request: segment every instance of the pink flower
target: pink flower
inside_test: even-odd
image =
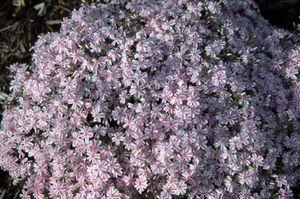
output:
[[[263,164],[263,157],[259,155],[255,154],[252,154],[251,161],[254,166],[255,167],[264,165]]]
[[[140,194],[146,189],[148,185],[147,180],[145,176],[140,176],[135,180],[135,184],[134,186],[136,189]]]
[[[41,35],[33,48],[32,65],[15,64],[10,67],[12,80],[0,127],[0,167],[11,175],[15,182],[24,181],[22,197],[51,198],[179,198],[269,198],[273,197],[292,198],[291,190],[299,179],[299,115],[300,85],[298,77],[300,53],[297,35],[270,25],[258,12],[254,0],[192,1],[183,0],[147,1],[137,1],[112,0],[90,5],[85,4],[72,12],[72,16],[63,20],[60,32]]]
[[[119,144],[125,140],[125,139],[122,133],[121,132],[117,132],[113,134],[112,141],[117,145],[121,145]]]
[[[186,192],[187,186],[187,184],[183,181],[179,181],[176,183],[176,187],[174,191],[174,195],[182,195]]]
[[[205,50],[207,54],[208,55],[214,58],[219,54],[224,47],[225,46],[225,42],[220,40],[216,40],[218,41],[215,41],[211,44],[206,46],[205,49]]]
[[[120,199],[121,197],[121,195],[119,191],[113,187],[110,187],[108,191],[107,190],[106,195],[107,199]]]
[[[217,86],[223,85],[225,84],[227,79],[226,74],[226,72],[222,70],[220,71],[218,71],[213,74],[212,79],[212,83],[213,85],[219,87]]]
[[[104,106],[105,105],[101,103],[101,104],[96,105],[92,110],[91,113],[94,119],[94,121],[101,122],[101,119],[105,118],[105,111],[106,111]]]
[[[125,113],[123,108],[117,107],[116,109],[112,111],[113,119],[119,123],[123,121],[124,121]]]
[[[80,135],[85,141],[86,142],[91,138],[92,138],[94,134],[91,128],[90,128],[85,127],[81,129],[79,133],[80,133]]]

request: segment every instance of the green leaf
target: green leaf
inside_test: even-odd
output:
[[[45,10],[46,6],[45,8],[45,3],[43,2],[44,3],[40,3],[34,6],[34,9],[38,11],[38,15],[41,16],[45,14],[46,8]]]
[[[8,96],[7,94],[0,91],[0,100],[3,101],[7,101],[5,100],[9,97]]]
[[[4,198],[6,191],[7,190],[3,190],[0,192],[2,192],[0,196],[0,199],[4,199]]]
[[[61,23],[61,20],[49,20],[45,23],[47,23],[47,25],[57,25]]]

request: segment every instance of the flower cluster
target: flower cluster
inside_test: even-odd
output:
[[[299,36],[274,27],[261,17],[253,0],[110,0],[94,5],[84,5],[78,10],[73,11],[71,18],[64,19],[60,32],[42,35],[33,47],[34,53],[31,65],[15,64],[10,67],[13,75],[9,102],[4,113],[0,134],[0,167],[9,172],[16,182],[24,183],[21,198],[105,198],[109,199],[126,198],[156,198],[165,199],[186,197],[191,198],[289,198],[293,195],[291,189],[299,183],[300,175],[300,84],[299,80],[300,54]]]

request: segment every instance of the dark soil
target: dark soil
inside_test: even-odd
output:
[[[300,24],[300,0],[255,0],[259,7],[262,15],[267,19],[268,19],[270,23],[280,28],[292,31],[292,32],[296,30],[297,28],[297,24]]]

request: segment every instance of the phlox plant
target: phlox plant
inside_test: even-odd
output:
[[[261,16],[255,3],[251,0],[107,0],[97,4],[85,5],[72,12],[72,16],[63,20],[60,32],[53,32],[40,36],[33,48],[31,65],[17,63],[10,66],[12,77],[8,99],[1,125],[0,138],[0,167],[8,172],[22,187],[21,198],[89,199],[154,198],[164,199],[179,198],[232,198],[240,199],[269,198],[293,198],[292,187],[299,186],[300,172],[300,84],[299,80],[300,52],[299,36],[272,26]]]

